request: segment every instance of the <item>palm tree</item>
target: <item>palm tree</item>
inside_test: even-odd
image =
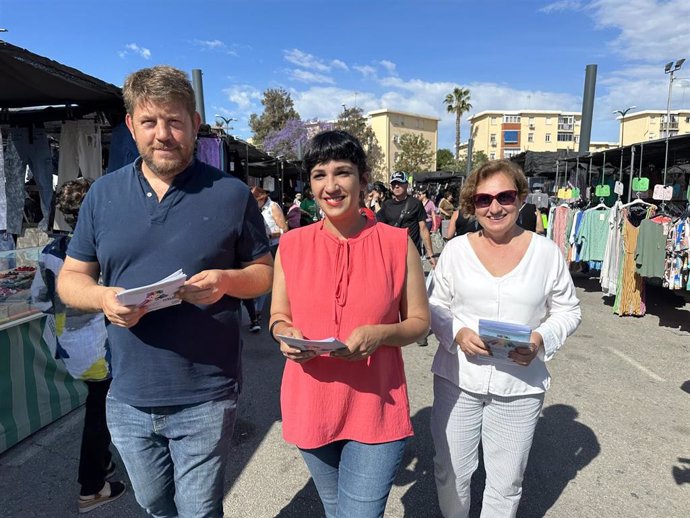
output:
[[[455,157],[457,161],[459,159],[461,118],[463,114],[469,111],[472,107],[470,103],[470,93],[469,89],[459,87],[455,87],[452,92],[445,97],[444,102],[447,108],[447,112],[455,114],[456,129],[455,148]]]

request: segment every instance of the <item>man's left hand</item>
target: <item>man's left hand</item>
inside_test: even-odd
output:
[[[226,294],[226,279],[223,270],[206,270],[198,273],[189,278],[182,287],[178,290],[177,295],[181,300],[194,304],[208,305],[217,302],[220,298]]]

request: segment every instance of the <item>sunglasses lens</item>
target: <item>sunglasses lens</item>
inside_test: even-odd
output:
[[[517,195],[517,191],[512,190],[501,192],[495,195],[481,193],[474,195],[473,199],[476,208],[485,208],[490,206],[495,198],[500,205],[510,205],[516,202]]]
[[[500,205],[510,205],[514,203],[516,199],[517,195],[516,191],[504,191],[495,196]]]
[[[491,205],[493,200],[493,196],[486,194],[478,194],[474,196],[474,201],[475,207],[481,208],[485,208]]]

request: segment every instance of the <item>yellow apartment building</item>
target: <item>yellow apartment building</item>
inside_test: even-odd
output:
[[[399,144],[401,136],[407,134],[422,135],[430,144],[430,149],[433,154],[432,172],[436,170],[436,152],[438,148],[438,124],[440,119],[436,117],[386,109],[381,109],[368,112],[368,124],[372,129],[383,151],[384,157],[383,171],[387,178],[378,178],[386,182],[394,169],[394,165],[400,150]]]
[[[542,151],[577,150],[579,145],[581,114],[577,112],[569,112],[538,110],[519,110],[515,111],[483,111],[469,118],[471,127],[470,132],[474,140],[473,152],[482,151],[491,159],[509,158],[525,151]]]
[[[629,145],[646,141],[659,139],[666,137],[667,124],[666,126],[667,114],[666,110],[647,110],[627,114],[623,119],[620,115],[616,118],[619,120],[619,141],[623,139],[623,145]],[[690,110],[670,110],[669,136],[673,136],[681,134],[690,134]]]

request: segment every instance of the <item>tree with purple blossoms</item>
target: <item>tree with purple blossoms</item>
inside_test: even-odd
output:
[[[314,120],[306,122],[296,119],[291,119],[287,121],[282,129],[270,132],[265,138],[263,144],[263,149],[268,153],[274,156],[281,156],[288,160],[296,160],[300,159],[300,148],[304,149],[308,139],[315,134],[332,128],[331,124],[326,123]]]

